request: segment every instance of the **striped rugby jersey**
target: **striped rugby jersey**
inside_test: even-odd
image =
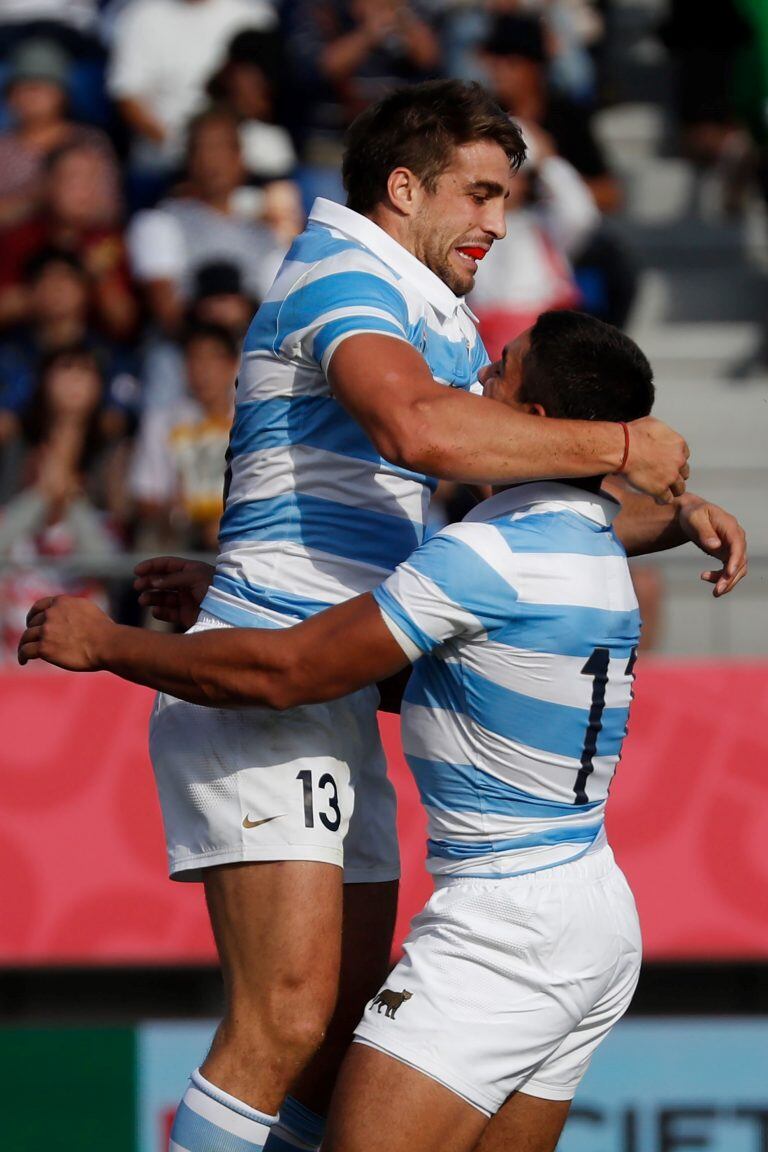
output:
[[[373,593],[385,618],[414,664],[402,710],[402,742],[429,818],[428,868],[435,873],[507,876],[562,864],[602,842],[605,803],[627,728],[640,619],[624,550],[610,524],[619,506],[612,500],[557,481],[520,485],[484,501],[462,522],[448,527],[429,540]]]
[[[265,626],[291,623],[376,586],[423,541],[427,506],[436,481],[384,461],[362,429],[333,396],[326,376],[331,358],[343,340],[358,333],[379,333],[413,344],[423,356],[437,381],[469,391],[487,358],[468,307],[436,275],[369,219],[329,201],[317,200],[304,233],[296,239],[247,333],[238,381],[216,575],[202,608],[232,624]]]

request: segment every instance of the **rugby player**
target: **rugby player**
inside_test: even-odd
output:
[[[331,1152],[464,1152],[472,1147],[552,1152],[592,1052],[627,1006],[639,975],[640,943],[634,902],[604,837],[604,808],[627,723],[640,623],[624,550],[611,525],[619,507],[594,479],[528,484],[502,490],[415,551],[380,587],[286,630],[208,630],[173,638],[114,625],[91,603],[66,597],[34,606],[19,650],[22,661],[39,658],[76,670],[105,669],[197,704],[227,707],[258,704],[283,710],[348,694],[417,660],[403,706],[403,744],[429,815],[429,869],[437,876],[436,892],[411,928],[403,959],[365,1011],[339,1083],[324,1146]],[[566,312],[545,315],[480,374],[486,395],[520,412],[539,416],[627,421],[646,415],[654,398],[650,366],[631,340],[598,320]]]
[[[348,207],[318,202],[248,332],[240,372],[217,571],[196,627],[284,627],[375,586],[420,543],[433,478],[506,482],[556,474],[577,477],[622,470],[635,486],[672,504],[658,509],[649,502],[629,519],[642,552],[695,534],[706,547],[712,514],[695,501],[675,501],[685,488],[687,447],[681,437],[659,422],[643,418],[624,430],[609,422],[541,422],[469,391],[486,359],[462,296],[472,287],[479,259],[504,232],[504,200],[511,171],[525,155],[519,131],[478,86],[440,81],[390,96],[362,115],[351,131],[344,167]],[[321,1112],[350,1025],[385,973],[395,908],[398,867],[394,807],[376,727],[377,690],[368,687],[347,700],[281,715],[196,709],[168,695],[159,698],[152,720],[151,744],[174,878],[203,879],[227,991],[226,1016],[177,1120],[174,1142],[194,1152],[205,1144],[198,1118],[260,1146],[289,1084],[319,1044],[337,998],[342,917],[346,951],[339,1011],[326,1043],[327,1062],[300,1083],[302,1103]],[[349,883],[342,901],[340,865]]]

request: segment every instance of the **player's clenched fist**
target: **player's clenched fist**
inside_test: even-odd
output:
[[[658,419],[648,416],[629,423],[629,441],[627,459],[622,471],[633,486],[663,502],[669,502],[672,498],[683,494],[689,473],[688,459],[689,449],[685,439],[678,433]]]
[[[27,627],[19,642],[18,659],[22,666],[32,659],[40,659],[62,668],[74,671],[96,671],[103,667],[100,652],[108,636],[115,626],[99,607],[87,600],[68,596],[42,598],[34,604],[27,615]]]

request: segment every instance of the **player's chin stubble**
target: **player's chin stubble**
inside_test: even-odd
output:
[[[457,297],[461,297],[469,293],[474,286],[474,276],[468,272],[463,276],[451,265],[449,257],[439,256],[428,256],[425,262],[432,272],[440,278],[451,290]]]

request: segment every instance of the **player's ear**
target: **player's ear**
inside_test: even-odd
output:
[[[539,416],[546,417],[547,414],[542,404],[537,402],[533,402],[526,405],[527,410],[529,414]]]
[[[390,203],[405,216],[413,215],[420,202],[422,187],[421,182],[410,169],[403,167],[394,168],[388,177],[387,188]]]

